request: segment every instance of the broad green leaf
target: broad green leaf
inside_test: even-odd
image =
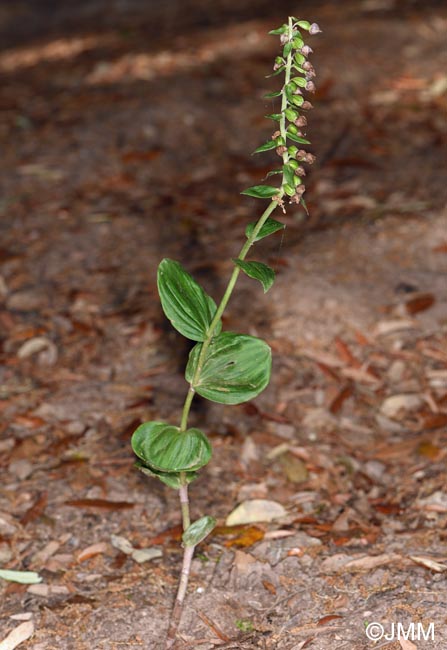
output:
[[[197,341],[205,340],[207,330],[217,309],[214,301],[185,270],[180,263],[169,259],[163,259],[158,268],[157,284],[163,311],[175,329],[187,338]],[[221,328],[220,322],[215,331],[219,332]]]
[[[311,25],[309,21],[303,20],[299,20],[297,23],[297,25],[301,28],[308,31]]]
[[[36,584],[42,582],[42,577],[40,577],[38,573],[30,571],[22,571],[8,570],[0,569],[0,578],[5,580],[22,584]]]
[[[311,144],[309,143],[311,142],[306,139],[289,132],[287,133],[287,137],[295,142],[303,144]]]
[[[271,369],[271,349],[263,340],[251,336],[224,332],[214,338],[208,347],[198,380],[193,386],[198,394],[212,401],[224,404],[238,404],[252,399],[265,389],[269,382]],[[203,344],[196,344],[190,353],[185,375],[188,382],[192,383],[201,349]]]
[[[301,95],[295,95],[291,98],[291,102],[295,105],[299,107],[304,103],[304,97]]]
[[[277,76],[283,72],[286,68],[286,65],[283,65],[280,67],[272,73],[268,75],[266,75],[266,78],[270,78],[276,76]]]
[[[259,185],[257,186],[253,186],[241,192],[241,194],[257,198],[271,198],[275,196],[279,193],[279,189],[271,186],[263,185]]]
[[[254,241],[258,241],[276,232],[285,228],[285,225],[278,221],[272,218],[268,218],[263,225],[259,231]],[[251,222],[247,227],[245,233],[246,237],[249,238],[251,237],[257,223],[258,222]]]
[[[273,149],[277,147],[275,140],[269,140],[264,144],[257,148],[253,153],[254,154],[259,153]]]
[[[239,266],[244,273],[251,278],[256,279],[261,282],[265,294],[273,284],[275,277],[275,273],[270,267],[262,263],[254,261],[246,261],[235,259],[232,261],[238,266]]]
[[[270,119],[274,121],[280,121],[282,117],[282,114],[280,113],[272,113],[274,114],[270,114],[263,116],[267,119]]]
[[[216,519],[210,516],[203,516],[202,518],[192,523],[182,535],[182,541],[185,547],[194,547],[206,538],[216,526]]]
[[[206,436],[198,429],[193,428],[183,432],[177,427],[161,422],[154,421],[145,423],[139,426],[132,436],[131,443],[134,452],[147,466],[159,472],[176,473],[183,471],[196,471],[208,463],[212,454],[211,446]]]
[[[283,24],[280,28],[274,29],[269,31],[268,34],[273,35],[279,35],[284,33],[288,30],[288,26],[287,24]]]
[[[162,482],[170,487],[175,489],[179,489],[181,485],[180,477],[180,473],[172,473],[160,472],[146,465],[141,461],[137,460],[134,465],[139,470],[146,475],[151,476],[157,478]],[[197,472],[189,471],[185,473],[187,485],[191,482],[196,479],[198,475]]]
[[[294,77],[292,80],[296,85],[303,88],[306,86],[307,82],[307,80],[303,77]]]
[[[265,99],[270,99],[278,97],[282,94],[282,91],[274,91],[266,94],[264,96]]]

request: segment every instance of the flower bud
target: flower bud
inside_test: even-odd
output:
[[[288,108],[287,107],[284,112],[287,119],[292,122],[299,118],[298,112],[292,109]]]
[[[314,93],[316,90],[315,84],[311,81],[307,81],[305,88],[308,92]]]
[[[290,124],[287,129],[287,132],[293,134],[297,135],[298,133],[298,128],[294,125],[296,124]]]
[[[285,141],[283,137],[281,136],[280,136],[275,139],[275,143],[279,148],[279,146],[283,146],[285,145]]]
[[[296,158],[298,152],[298,148],[296,146],[292,145],[293,146],[288,147],[287,152],[288,150],[288,154],[292,159]],[[305,151],[304,153],[306,153]]]
[[[290,197],[292,197],[295,193],[295,188],[292,186],[288,184],[284,184],[283,188],[286,194]]]
[[[304,116],[299,116],[294,120],[294,124],[298,127],[303,127],[307,125],[307,118]]]
[[[306,57],[310,56],[308,55],[314,52],[313,51],[311,47],[307,45],[305,45],[301,47],[300,52]]]
[[[320,33],[322,31],[317,23],[314,23],[310,25],[309,30],[309,34],[314,35]]]
[[[290,203],[295,203],[299,204],[304,193],[306,189],[304,185],[300,185],[300,186],[296,188],[296,192],[294,194],[290,199]]]
[[[305,110],[309,110],[313,108],[313,105],[308,101],[306,100],[302,103],[301,108]]]
[[[311,62],[307,61],[306,61],[302,64],[302,68],[306,71],[311,71],[315,72],[314,67]]]
[[[295,175],[293,179],[294,184],[295,188],[301,185],[302,183],[302,181],[300,177],[296,175]]]
[[[287,163],[290,168],[294,170],[295,174],[296,172],[296,171],[299,167],[299,163],[295,160],[291,159],[293,160],[289,160],[288,163]]]

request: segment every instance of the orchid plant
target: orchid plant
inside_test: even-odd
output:
[[[321,31],[317,24],[289,17],[288,22],[269,33],[279,36],[282,52],[275,59],[272,76],[283,75],[284,79],[280,90],[266,94],[266,98],[280,101],[279,112],[268,115],[277,127],[269,140],[256,149],[255,154],[275,149],[281,164],[267,176],[280,175],[280,185],[257,185],[244,190],[241,194],[270,201],[257,221],[248,224],[245,231],[245,240],[238,256],[233,259],[234,268],[221,301],[218,305],[177,261],[163,258],[158,268],[157,285],[163,311],[175,329],[186,338],[196,342],[190,353],[184,376],[189,384],[179,426],[161,421],[147,422],[139,426],[132,437],[132,448],[138,458],[136,465],[143,473],[156,478],[179,493],[183,525],[182,543],[184,550],[182,570],[166,643],[166,649],[174,645],[188,583],[191,563],[196,546],[207,537],[216,525],[216,520],[207,514],[191,524],[188,485],[198,477],[198,471],[210,461],[212,454],[211,442],[203,431],[188,425],[191,405],[195,395],[225,405],[239,404],[254,398],[268,386],[271,372],[271,349],[266,342],[257,337],[222,330],[222,316],[241,272],[260,282],[265,292],[272,286],[275,276],[274,270],[263,262],[246,259],[254,243],[283,229],[284,224],[270,216],[278,208],[284,212],[286,202],[304,205],[306,164],[312,164],[316,158],[303,147],[310,144],[303,131],[307,124],[306,112],[313,107],[304,94],[315,92],[315,70],[309,58],[313,50],[304,42],[303,33],[316,34]]]

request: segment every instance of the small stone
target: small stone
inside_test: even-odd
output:
[[[21,460],[12,461],[9,466],[9,472],[15,477],[22,481],[29,477],[33,471],[33,466],[28,460],[24,459],[19,459]]]

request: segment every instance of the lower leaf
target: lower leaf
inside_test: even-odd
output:
[[[214,338],[208,348],[201,369],[200,375],[193,386],[197,393],[209,400],[224,404],[238,404],[249,400],[256,396],[265,389],[269,382],[271,369],[271,351],[269,346],[262,340],[252,336],[223,332]],[[187,381],[191,383],[195,375],[202,344],[198,343],[191,351],[185,374]]]
[[[183,534],[182,539],[184,546],[189,547],[194,547],[206,538],[216,526],[216,519],[210,516],[204,516],[190,525]]]
[[[157,472],[175,473],[196,471],[208,463],[212,454],[211,444],[203,432],[198,429],[192,428],[182,432],[178,427],[155,421],[145,423],[139,426],[132,436],[131,443],[134,452],[148,467]]]

